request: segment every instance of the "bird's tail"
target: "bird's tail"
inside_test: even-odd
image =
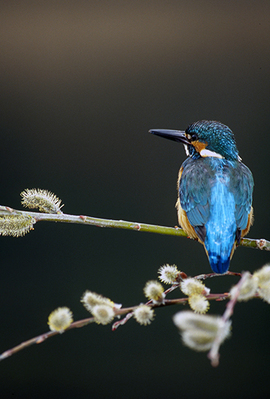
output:
[[[235,201],[233,195],[228,191],[227,187],[223,185],[220,179],[212,191],[211,201],[212,205],[210,217],[205,226],[206,228],[206,235],[204,243],[211,267],[214,272],[219,274],[223,274],[227,272],[229,268],[231,258],[234,250],[237,230],[237,226],[235,218]]]
[[[210,265],[212,269],[215,273],[222,274],[226,273],[229,269],[230,263],[236,244],[236,233],[237,229],[235,223],[230,223],[232,224],[223,227],[223,229],[217,229],[211,228],[207,231],[206,238],[204,244],[205,249],[209,259]]]
[[[234,244],[232,249],[228,251],[223,251],[221,252],[213,250],[207,250],[206,246],[204,245],[206,253],[208,257],[210,265],[214,273],[221,274],[225,274],[228,270],[230,265],[230,261],[233,254],[235,248],[235,244]]]

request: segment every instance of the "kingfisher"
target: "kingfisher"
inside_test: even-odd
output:
[[[233,132],[229,127],[217,121],[202,120],[189,125],[186,131],[162,129],[154,129],[149,131],[151,133],[183,144],[188,157],[180,167],[177,184],[178,198],[176,204],[179,224],[190,238],[196,239],[204,246],[211,267],[214,273],[223,274],[227,272],[236,246],[248,232],[253,221],[252,195],[254,183],[252,174],[248,167],[243,164],[238,152]]]

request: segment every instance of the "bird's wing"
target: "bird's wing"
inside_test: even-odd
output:
[[[215,179],[213,171],[204,159],[200,159],[194,160],[189,158],[182,164],[183,170],[179,184],[179,196],[182,209],[186,212],[189,222],[194,228],[201,240],[204,241],[205,237],[205,230],[204,226],[209,218],[210,209],[209,200],[211,193],[211,187]]]
[[[237,167],[232,170],[231,173],[229,190],[231,191],[234,197],[235,203],[235,216],[237,227],[238,229],[243,230],[247,227],[248,221],[248,217],[251,210],[252,200],[252,195],[254,183],[251,171],[249,170],[247,166],[242,163],[238,163]]]

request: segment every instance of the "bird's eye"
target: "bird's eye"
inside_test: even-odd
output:
[[[192,141],[196,141],[198,137],[196,133],[194,133],[188,134],[190,133],[186,134],[187,139],[192,142]]]

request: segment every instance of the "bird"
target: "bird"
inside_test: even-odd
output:
[[[177,184],[178,198],[176,204],[179,224],[189,237],[196,239],[204,246],[212,271],[217,274],[224,274],[228,272],[230,266],[230,262],[237,244],[248,233],[253,221],[252,197],[254,184],[253,176],[249,168],[243,163],[239,155],[233,132],[229,127],[217,121],[209,120],[200,120],[189,125],[185,131],[164,129],[152,129],[148,132],[183,144],[186,152],[187,158],[180,167]]]

